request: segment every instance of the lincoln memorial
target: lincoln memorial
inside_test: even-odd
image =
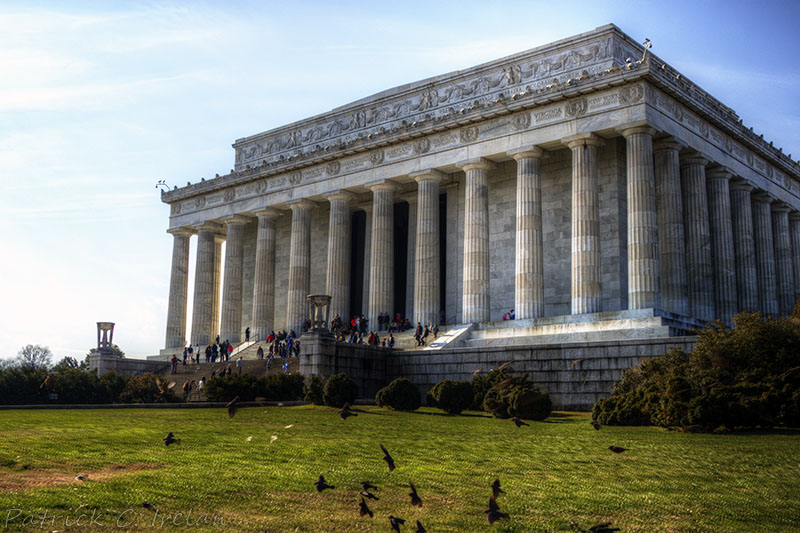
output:
[[[165,352],[181,350],[187,341],[204,347],[218,335],[239,344],[249,327],[254,340],[275,329],[302,331],[309,293],[331,295],[330,316],[364,314],[373,329],[380,313],[407,315],[413,323],[439,323],[463,332],[441,342],[440,349],[580,343],[582,349],[609,342],[679,338],[715,319],[730,323],[732,315],[745,310],[771,315],[790,314],[800,288],[800,164],[746,125],[733,111],[613,24],[478,66],[400,86],[286,126],[236,140],[233,170],[161,193],[170,208],[169,231],[174,238],[165,344]],[[192,317],[186,317],[189,290],[194,292]],[[189,287],[189,261],[195,261],[195,283]],[[196,236],[196,258],[188,253],[192,236]],[[500,320],[513,309],[515,320]]]

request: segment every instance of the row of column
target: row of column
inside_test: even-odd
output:
[[[800,216],[762,192],[754,194],[751,186],[696,154],[681,157],[682,145],[670,137],[653,142],[655,130],[643,123],[617,129],[626,138],[628,302],[629,309],[660,308],[706,321],[753,309],[769,315],[790,314],[800,283]],[[235,343],[240,341],[244,218],[235,216],[223,220],[225,226],[209,222],[197,228],[198,242],[191,344],[208,344],[214,331]],[[604,141],[590,132],[561,140],[572,153],[571,313],[601,312],[600,231],[596,148]],[[508,153],[517,163],[516,215],[515,306],[517,320],[544,316],[544,295],[541,180],[541,165],[545,152],[532,145]],[[494,164],[482,158],[457,163],[465,173],[462,321],[466,323],[489,321],[489,222],[488,175]],[[413,321],[437,323],[442,305],[440,295],[439,185],[446,175],[431,169],[410,175],[417,183]],[[373,325],[381,312],[393,313],[394,183],[383,181],[368,186],[373,193],[368,247],[367,315]],[[349,317],[352,192],[337,191],[326,196],[330,206],[326,287],[331,299],[331,316]],[[286,328],[299,331],[306,316],[306,298],[310,285],[310,219],[315,203],[304,199],[289,203],[292,214]],[[281,211],[269,208],[255,213],[258,218],[252,334],[262,339],[272,327],[275,291],[275,220]],[[168,348],[182,346],[185,333],[190,230],[175,230],[166,342]],[[219,311],[220,249],[223,238],[227,241],[221,327],[215,321]]]

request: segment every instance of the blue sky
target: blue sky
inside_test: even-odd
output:
[[[82,355],[95,344],[95,321],[116,321],[115,341],[131,356],[154,354],[163,346],[172,240],[166,233],[169,207],[161,203],[154,182],[163,178],[172,186],[227,172],[234,164],[233,140],[319,113],[385,89],[486,61],[587,31],[611,22],[639,41],[650,37],[655,53],[737,112],[745,122],[796,159],[800,158],[800,32],[800,2],[533,2],[39,2],[0,3],[0,239],[6,257],[0,263],[0,286],[5,302],[0,308],[0,357],[11,357],[26,343],[49,345],[57,360],[66,355]]]

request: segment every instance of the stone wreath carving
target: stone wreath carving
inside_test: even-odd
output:
[[[417,155],[425,153],[429,151],[431,146],[429,138],[424,138],[414,142],[413,147],[414,154],[418,154]]]
[[[326,173],[331,176],[335,176],[336,175],[340,172],[341,166],[340,162],[338,161],[330,161],[326,166]]]
[[[385,156],[384,152],[382,149],[371,153],[370,156],[370,161],[373,165],[377,165],[383,163]]]
[[[224,195],[224,200],[229,202],[234,200],[235,198],[235,190],[232,188],[225,190]]]
[[[460,133],[461,142],[464,143],[474,142],[478,137],[478,130],[476,126],[473,126],[462,129]]]
[[[565,111],[567,116],[577,117],[585,114],[588,108],[588,101],[584,98],[579,98],[581,99],[572,100],[567,103]]]
[[[522,130],[526,129],[530,126],[531,122],[531,117],[530,113],[524,113],[514,117],[512,123],[512,127],[516,130]]]
[[[633,86],[625,87],[620,90],[619,97],[620,101],[624,104],[629,104],[637,102],[644,96],[644,92],[642,87],[638,85]]]
[[[172,215],[176,215],[180,214],[181,210],[181,207],[179,203],[173,203],[171,206],[171,213]]]
[[[206,203],[205,197],[199,197],[195,199],[195,207],[199,209],[204,207]]]

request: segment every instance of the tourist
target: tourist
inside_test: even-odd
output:
[[[236,363],[238,374],[241,375],[243,366],[243,360],[242,356],[240,356]]]
[[[183,353],[183,364],[185,367],[188,354],[188,348],[185,347]]]
[[[264,352],[263,348],[259,345],[257,351],[257,355],[260,360],[263,360],[264,358]]]
[[[245,338],[246,342],[249,342],[250,338],[250,329],[248,326],[245,331]]]
[[[226,351],[226,361],[228,361],[233,351],[233,347],[231,343],[226,339],[227,348]]]
[[[198,395],[200,395],[205,386],[206,380],[205,376],[203,376],[199,382],[198,385]]]
[[[438,338],[439,328],[438,324],[435,324],[433,328],[433,330],[434,340],[436,340]]]
[[[171,374],[176,374],[177,372],[177,366],[179,361],[176,355],[174,353],[171,360]]]
[[[393,348],[395,344],[395,340],[392,334],[393,333],[389,333],[388,342],[388,346],[389,348]]]
[[[294,344],[294,349],[295,357],[299,357],[300,353],[300,342],[298,339]]]
[[[187,348],[189,359],[192,362],[194,362],[193,349],[193,348],[190,342]]]

